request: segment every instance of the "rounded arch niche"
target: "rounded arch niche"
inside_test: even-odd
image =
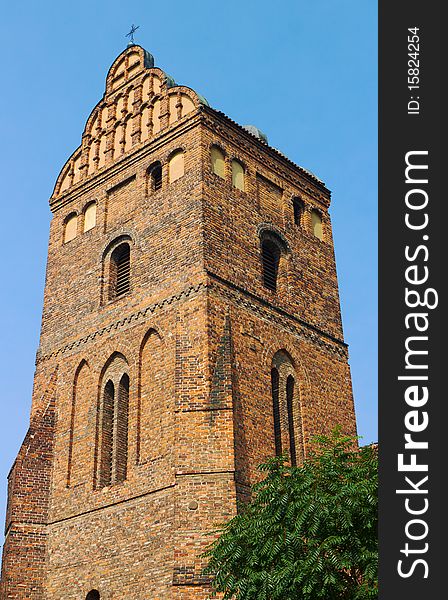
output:
[[[273,228],[263,226],[259,228],[261,262],[262,272],[262,281],[264,287],[274,293],[285,288],[287,276],[287,259],[290,251],[289,246],[284,237]]]
[[[271,391],[273,422],[273,433],[275,452],[277,456],[283,453],[288,454],[292,467],[303,461],[303,430],[302,426],[300,392],[295,364],[288,352],[282,348],[273,355],[271,366]]]
[[[167,367],[168,361],[166,344],[165,340],[155,328],[150,328],[144,337],[140,348],[138,394],[138,426],[137,449],[138,463],[144,464],[166,454],[168,447],[166,431],[170,417],[168,403],[170,396],[169,390],[170,380]]]
[[[116,484],[126,480],[128,467],[129,415],[129,393],[130,383],[128,362],[122,354],[116,352],[109,359],[103,369],[100,381],[98,409],[98,443],[97,486],[100,488]]]

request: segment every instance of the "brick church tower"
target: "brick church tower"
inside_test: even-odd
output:
[[[177,84],[154,64],[151,54],[132,44],[117,58],[107,74],[105,94],[89,116],[80,145],[60,172],[50,203],[52,213],[41,337],[37,355],[30,427],[9,476],[9,494],[0,598],[5,599],[74,600],[178,600],[207,598],[210,590],[200,555],[211,537],[204,535],[235,514],[238,500],[246,499],[260,463],[276,453],[287,452],[293,464],[306,457],[310,435],[330,431],[338,422],[349,435],[356,432],[349,366],[342,330],[329,209],[330,193],[321,181],[268,145],[265,136],[253,126],[242,127],[215,109],[190,88]]]

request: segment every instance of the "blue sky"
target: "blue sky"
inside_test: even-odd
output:
[[[156,63],[179,82],[192,87],[207,98],[210,104],[241,124],[255,124],[268,135],[270,144],[323,179],[333,193],[332,216],[345,337],[349,346],[359,434],[365,443],[377,440],[377,6],[374,0],[287,0],[275,3],[266,1],[182,2],[79,0],[75,3],[23,1],[3,4],[0,31],[2,50],[2,92],[0,96],[3,239],[2,266],[0,373],[0,520],[3,524],[7,474],[27,430],[35,355],[38,346],[50,212],[47,204],[56,178],[66,159],[79,144],[86,118],[103,94],[107,69],[127,44],[125,36],[132,22],[140,25],[135,40],[154,55]]]

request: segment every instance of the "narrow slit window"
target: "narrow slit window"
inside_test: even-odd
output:
[[[127,476],[128,446],[128,422],[129,400],[129,376],[125,373],[119,382],[116,415],[116,425],[115,429],[116,433],[115,448],[115,481],[120,482],[125,480]]]
[[[276,456],[280,453],[288,453],[290,466],[295,466],[302,461],[304,457],[301,409],[298,380],[292,358],[286,350],[279,350],[273,355],[271,366],[271,390],[274,421],[274,431]]]
[[[274,243],[269,240],[264,240],[262,246],[263,281],[264,286],[271,291],[276,291],[277,287],[278,270],[280,258],[280,250]]]
[[[109,298],[112,299],[120,297],[127,293],[130,289],[130,246],[126,243],[120,245],[112,252],[110,270],[110,291]]]
[[[271,371],[271,384],[272,402],[273,408],[274,430],[275,452],[276,456],[280,456],[282,453],[281,428],[280,411],[279,386],[279,372],[275,367]]]
[[[150,177],[151,187],[154,191],[156,191],[162,188],[162,167],[160,163],[156,163],[151,167],[150,167],[148,172]]]
[[[304,205],[303,201],[299,198],[294,198],[293,201],[293,206],[294,224],[297,226],[301,226],[303,214],[304,212]]]
[[[114,414],[115,398],[115,391],[113,383],[110,379],[104,387],[102,403],[101,440],[100,469],[100,475],[99,479],[100,487],[104,487],[110,485],[112,481],[112,467],[113,445]]]
[[[293,411],[294,393],[295,382],[292,375],[287,376],[286,389],[287,410],[288,420],[288,428],[289,432],[290,454],[291,465],[295,467],[297,463],[296,450],[295,440],[294,421],[294,409]]]

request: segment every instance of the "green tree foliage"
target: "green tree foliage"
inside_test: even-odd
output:
[[[205,555],[209,561],[207,572],[213,577],[215,590],[224,593],[224,599],[253,600],[364,600],[377,598],[377,450],[369,446],[358,449],[355,439],[341,436],[336,430],[331,437],[317,437],[314,450],[301,467],[287,467],[284,458],[273,458],[259,468],[267,476],[253,488],[252,499],[233,519],[220,530],[220,536],[209,547]]]

